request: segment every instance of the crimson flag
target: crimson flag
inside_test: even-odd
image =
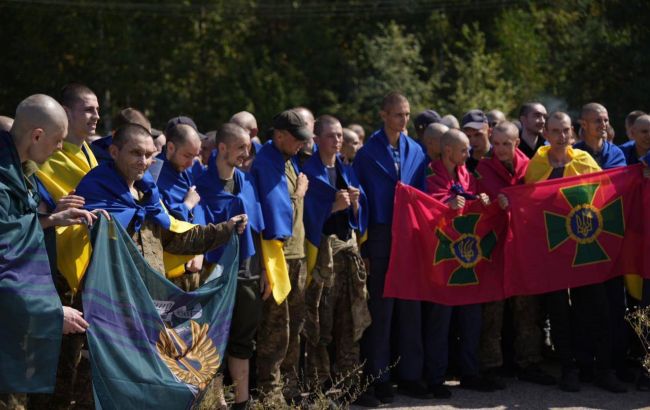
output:
[[[391,255],[384,288],[384,297],[428,301],[448,305],[460,305],[478,303],[503,299],[503,258],[502,246],[506,229],[507,215],[494,204],[486,207],[478,201],[472,201],[462,210],[456,211],[416,189],[399,183],[396,189],[393,219]]]
[[[643,258],[642,247],[643,230],[641,206],[642,166],[617,168],[595,173],[545,181],[538,183],[505,188],[503,192],[509,199],[511,213],[508,238],[505,247],[505,259],[504,292],[508,295],[537,294],[601,282],[624,273],[639,273]]]

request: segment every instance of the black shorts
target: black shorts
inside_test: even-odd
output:
[[[252,357],[255,345],[255,340],[257,329],[261,321],[263,304],[260,293],[259,278],[249,279],[238,278],[236,294],[227,349],[227,354],[239,359],[248,359]]]

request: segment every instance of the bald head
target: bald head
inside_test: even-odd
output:
[[[14,121],[13,118],[5,116],[0,116],[0,131],[4,131],[9,132],[12,126]]]
[[[357,134],[359,137],[362,145],[365,139],[365,131],[363,127],[359,124],[353,123],[354,124],[349,124],[347,128],[351,130]]]
[[[424,131],[422,139],[422,142],[425,148],[426,148],[427,154],[432,161],[440,158],[441,152],[441,137],[450,129],[447,126],[439,123],[432,123],[427,126]]]
[[[459,129],[460,125],[458,119],[454,116],[450,114],[443,116],[440,122],[441,124],[445,125],[451,129]]]
[[[588,114],[593,113],[603,113],[601,112],[607,113],[607,109],[602,105],[598,103],[593,102],[584,105],[581,110],[581,119],[585,119]]]
[[[44,162],[61,144],[64,137],[67,133],[67,115],[62,106],[52,97],[42,94],[36,94],[25,99],[17,107],[14,121],[10,131],[13,137],[21,157],[21,161],[32,160],[38,163]]]
[[[469,140],[466,134],[460,130],[454,129],[450,129],[442,135],[440,143],[443,150],[447,147],[453,147],[465,144],[469,145]]]
[[[514,123],[507,121],[503,121],[497,125],[493,130],[493,136],[495,132],[506,136],[511,140],[515,140],[519,138],[519,131],[517,127]]]
[[[490,126],[493,127],[506,120],[505,114],[501,111],[496,109],[493,109],[486,113]]]
[[[244,138],[249,142],[249,135],[247,131],[239,125],[231,122],[232,123],[226,123],[221,126],[216,133],[215,137],[215,141],[217,146],[222,143],[227,145],[232,143],[240,138]]]
[[[258,133],[258,125],[256,119],[252,113],[246,111],[242,111],[235,114],[230,118],[229,122],[236,124],[247,131],[251,138],[256,137]]]
[[[469,156],[470,142],[466,134],[459,130],[455,129],[450,129],[443,134],[440,141],[441,149],[441,159],[446,166],[452,166],[456,167],[464,165]]]
[[[200,145],[200,138],[197,131],[189,125],[183,124],[178,124],[173,126],[166,135],[168,145],[171,142],[177,146],[181,146],[189,142],[191,142]]]

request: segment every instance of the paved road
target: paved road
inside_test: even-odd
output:
[[[613,394],[597,388],[589,384],[583,384],[580,393],[568,393],[561,391],[555,386],[540,386],[511,379],[505,379],[508,385],[506,390],[490,393],[481,393],[464,390],[457,387],[455,383],[451,382],[452,398],[444,400],[418,400],[399,395],[393,404],[380,407],[387,409],[521,409],[529,410],[542,409],[607,409],[617,410],[650,409],[650,392],[639,392],[635,390],[633,385],[629,385],[630,392],[622,394]],[[364,409],[357,406],[352,406],[356,410]]]

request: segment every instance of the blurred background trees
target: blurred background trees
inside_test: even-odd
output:
[[[275,113],[292,106],[305,105],[318,114],[328,113],[373,129],[378,123],[379,100],[388,90],[400,90],[410,98],[413,115],[425,107],[459,116],[471,108],[499,109],[515,117],[519,106],[523,101],[540,100],[551,110],[561,108],[575,114],[584,102],[599,101],[608,108],[619,139],[624,137],[623,118],[632,109],[649,110],[650,29],[646,21],[650,13],[650,2],[613,0],[500,1],[496,0],[338,0],[250,1],[231,0],[159,1],[113,0],[0,0],[0,37],[4,44],[0,69],[0,114],[12,116],[17,103],[30,93],[41,92],[57,95],[61,86],[70,81],[82,81],[97,92],[102,110],[104,131],[110,128],[110,116],[127,105],[144,110],[159,129],[172,115],[191,115],[203,130],[214,129],[237,111],[247,109],[256,115],[263,128]]]

